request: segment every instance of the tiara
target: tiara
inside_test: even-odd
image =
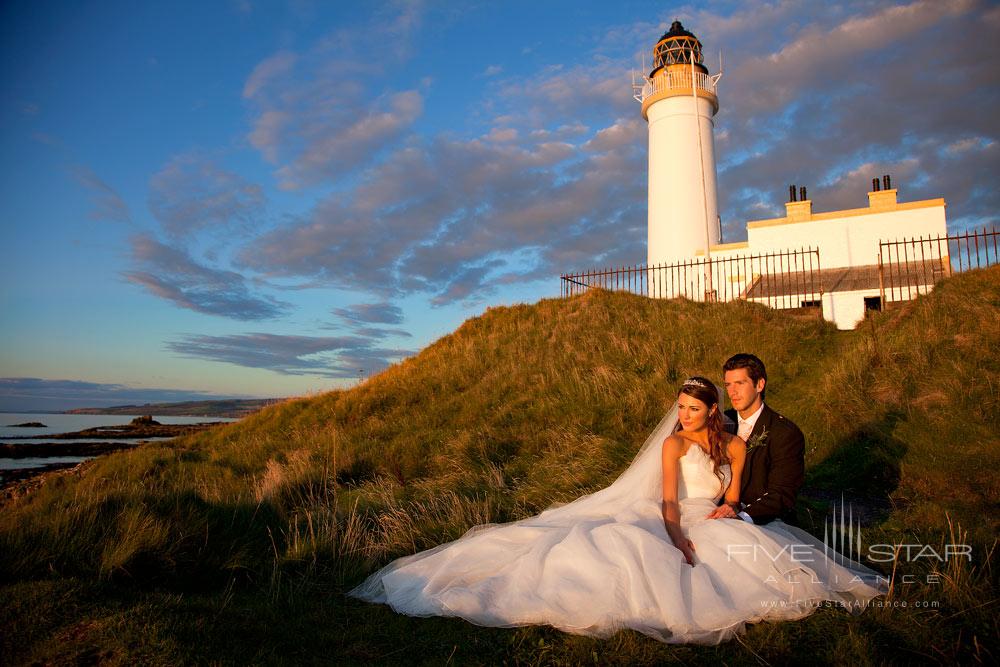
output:
[[[682,386],[695,386],[703,388],[708,388],[705,383],[695,378],[690,378],[683,383]]]

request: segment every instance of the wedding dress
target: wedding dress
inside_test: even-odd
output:
[[[474,527],[458,540],[391,562],[349,593],[356,598],[389,605],[397,612],[415,616],[458,616],[478,625],[500,627],[546,624],[571,633],[602,637],[628,627],[666,643],[719,643],[744,630],[745,623],[803,618],[821,605],[838,605],[855,612],[885,590],[885,581],[874,572],[836,553],[807,533],[778,521],[760,527],[737,519],[705,519],[721,499],[732,475],[728,465],[721,467],[722,481],[714,474],[710,457],[694,442],[680,459],[678,484],[682,529],[695,545],[694,566],[689,565],[667,535],[661,515],[662,482],[661,449],[663,440],[677,428],[676,403],[645,442],[629,468],[609,487],[521,521]]]

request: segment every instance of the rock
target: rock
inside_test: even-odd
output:
[[[8,427],[29,428],[47,428],[47,426],[40,422],[27,422],[25,423],[8,425]]]
[[[133,419],[130,424],[134,426],[158,426],[162,424],[154,420],[152,415],[142,415],[144,416],[139,416]]]

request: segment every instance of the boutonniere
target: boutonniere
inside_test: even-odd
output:
[[[748,453],[757,447],[761,447],[766,446],[768,433],[766,428],[754,435],[748,440],[746,450]]]

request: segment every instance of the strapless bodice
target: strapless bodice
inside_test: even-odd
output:
[[[678,499],[703,498],[718,501],[723,495],[731,479],[731,468],[729,464],[722,465],[719,469],[723,476],[722,481],[713,471],[713,463],[707,452],[697,444],[691,443],[684,455],[680,457],[680,472],[678,484]]]

